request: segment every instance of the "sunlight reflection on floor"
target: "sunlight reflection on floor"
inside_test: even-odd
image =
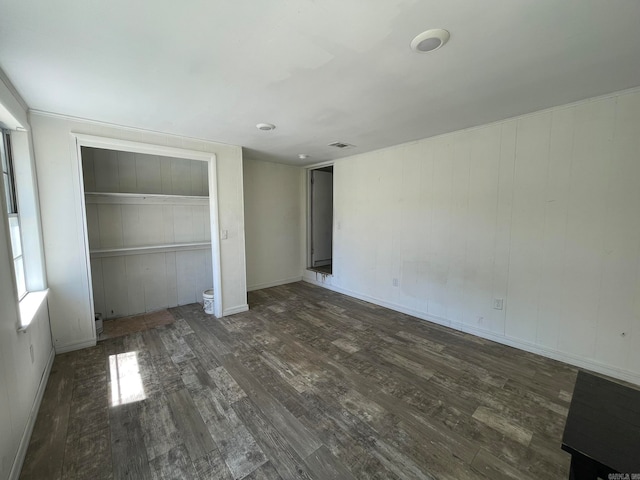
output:
[[[115,406],[140,401],[146,398],[138,361],[138,356],[136,351],[109,356],[109,362],[111,385],[111,406]]]

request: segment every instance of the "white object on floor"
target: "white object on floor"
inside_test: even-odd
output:
[[[203,303],[204,311],[205,313],[213,315],[214,313],[214,294],[213,289],[208,289],[203,292]]]
[[[102,314],[100,313],[96,313],[95,316],[96,336],[102,335],[103,331],[103,323]]]

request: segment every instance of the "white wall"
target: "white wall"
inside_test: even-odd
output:
[[[440,323],[639,383],[640,379],[640,89],[590,100],[484,126],[339,160],[335,164],[334,275],[323,280],[328,287]],[[504,298],[504,310],[492,309],[493,298]],[[316,277],[305,272],[305,278],[316,282]],[[393,278],[399,278],[399,287],[392,287]]]
[[[246,291],[242,170],[242,152],[240,147],[209,142],[41,113],[32,112],[30,116],[33,132],[41,206],[48,280],[51,291],[49,299],[52,330],[56,351],[65,351],[91,345],[95,342],[91,315],[88,271],[84,248],[83,220],[76,217],[78,206],[83,200],[79,195],[80,187],[73,182],[78,181],[74,138],[71,133],[85,134],[193,150],[216,154],[217,164],[219,215],[219,228],[228,231],[228,238],[220,241],[222,284],[222,302],[224,313],[228,314],[246,309]]]
[[[304,199],[303,195],[304,169],[296,167],[246,159],[243,163],[244,167],[244,183],[247,262],[247,282],[249,291],[301,280],[303,268]]]
[[[0,479],[17,478],[24,456],[42,392],[46,383],[46,374],[51,364],[53,351],[49,326],[49,319],[46,304],[41,307],[25,333],[18,333],[17,329],[19,325],[17,294],[11,266],[11,249],[7,226],[6,210],[3,205],[0,211]],[[10,112],[12,117],[19,120],[19,125],[28,129],[26,107],[0,71],[0,104],[5,112]],[[22,163],[19,168],[23,170],[23,162],[31,162],[29,156],[23,151],[19,151],[13,161]],[[20,140],[28,140],[29,132],[19,133]],[[28,218],[28,222],[37,224],[38,218]],[[0,198],[4,198],[3,188],[0,184]],[[31,243],[32,238],[27,238],[24,243]],[[5,123],[0,111],[0,122]]]

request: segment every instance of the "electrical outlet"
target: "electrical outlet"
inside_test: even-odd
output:
[[[226,230],[222,230],[221,235],[221,239],[225,240],[228,239],[228,230],[224,229]]]
[[[504,309],[503,308],[503,299],[501,298],[494,298],[493,301],[493,309],[500,310]]]
[[[398,284],[398,280],[397,278],[393,278],[392,283],[394,287],[398,287],[399,283]]]

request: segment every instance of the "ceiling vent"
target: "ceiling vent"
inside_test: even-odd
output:
[[[353,148],[355,146],[350,144],[342,142],[334,142],[330,144],[329,145],[329,146],[334,147],[341,149],[349,148]]]

